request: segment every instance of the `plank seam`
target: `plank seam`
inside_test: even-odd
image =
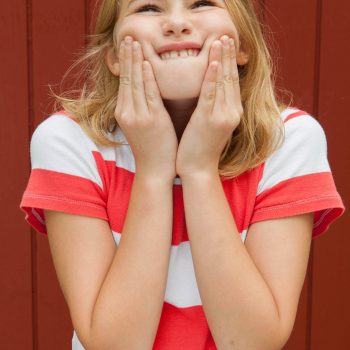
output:
[[[316,8],[315,49],[314,74],[313,109],[313,114],[318,121],[319,105],[320,81],[321,39],[322,41],[322,0],[318,0],[316,4]],[[314,253],[314,246],[312,243],[310,250],[310,266],[308,278],[308,288],[307,307],[306,320],[307,318],[306,341],[306,350],[312,350],[312,313],[313,287]]]
[[[32,11],[32,0],[27,0],[26,5],[26,20],[27,42],[27,82],[28,118],[28,140],[31,140],[31,137],[34,130],[34,92],[33,69],[33,39],[32,22],[33,18]],[[37,248],[36,236],[32,227],[30,230],[31,240],[31,286],[32,292],[31,296],[32,302],[32,348],[36,350],[39,349],[38,332],[38,317],[37,313],[38,309],[37,290],[37,272],[36,268],[37,264],[36,252]]]

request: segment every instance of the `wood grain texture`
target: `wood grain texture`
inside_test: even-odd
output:
[[[28,105],[28,78],[27,69],[28,65],[27,46],[27,10],[26,3],[20,0],[0,2],[0,51],[1,55],[0,74],[0,156],[2,167],[0,174],[0,197],[1,201],[0,220],[1,243],[0,248],[0,304],[0,336],[2,349],[30,349],[33,341],[32,317],[31,242],[30,229],[23,219],[23,214],[19,209],[19,203],[29,175],[29,144]]]
[[[347,209],[350,202],[350,188],[349,184],[350,172],[350,158],[349,117],[348,112],[350,72],[348,67],[350,51],[349,30],[349,22],[350,2],[346,0],[322,0],[321,12],[320,59],[318,98],[318,117],[326,132],[328,144],[328,156],[338,190],[341,194]],[[350,268],[350,239],[349,232],[350,218],[347,211],[344,216],[333,225],[327,234],[315,242],[315,259],[313,275],[313,296],[312,319],[311,349],[323,350],[334,349],[350,349],[350,303],[349,299],[350,291],[350,280],[349,276]]]
[[[283,1],[283,7],[280,0],[265,0],[265,22],[270,27],[274,40],[274,49],[272,53],[278,69],[277,80],[277,86],[291,92],[294,96],[294,105],[304,109],[313,113],[315,66],[316,34],[317,18],[316,19],[317,0],[311,0],[307,1],[299,0],[292,1],[288,0]]]
[[[32,0],[32,24],[33,46],[33,86],[34,128],[51,113],[52,101],[49,97],[48,84],[58,84],[75,57],[75,53],[84,46],[85,22],[85,1],[57,0]],[[55,350],[70,349],[73,329],[68,308],[57,280],[48,243],[47,237],[36,233],[37,247],[37,259],[35,267],[37,276],[37,324],[38,350]]]
[[[272,53],[274,62],[277,66],[278,70],[277,81],[277,86],[287,90],[293,94],[293,105],[314,114],[315,92],[315,76],[318,72],[315,68],[315,62],[317,54],[317,0],[311,0],[307,1],[301,0],[290,1],[290,0],[283,1],[283,6],[281,6],[281,2],[277,0],[264,0],[265,9],[264,13],[265,23],[269,26],[274,39]],[[310,339],[310,325],[312,290],[313,255],[311,250],[308,269],[300,299],[297,315],[293,331],[287,343],[284,348],[286,350],[306,350]],[[287,102],[288,96],[283,99]]]

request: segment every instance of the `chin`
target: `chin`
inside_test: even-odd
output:
[[[162,84],[158,84],[160,91],[160,92],[162,99],[173,100],[190,99],[198,97],[200,94],[201,85],[194,86],[194,84],[187,84],[174,82],[170,84],[164,84],[164,87]]]
[[[190,73],[182,71],[180,72],[173,71],[166,74],[156,74],[161,72],[155,72],[157,82],[160,92],[162,99],[175,100],[188,99],[197,98],[200,94],[205,73],[205,72],[193,69]]]

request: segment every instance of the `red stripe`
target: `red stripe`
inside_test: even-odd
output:
[[[284,121],[284,123],[285,123],[290,120],[297,117],[301,116],[310,115],[306,112],[301,110],[299,111],[298,111],[289,115]]]
[[[108,194],[107,205],[107,211],[111,229],[117,233],[121,233],[126,217],[131,193],[134,174],[133,172],[118,166],[115,161],[108,161],[104,160],[99,152],[93,152],[101,179]],[[254,206],[256,194],[256,188],[262,173],[262,166],[259,167],[236,178],[222,181],[223,188],[237,226],[238,233],[249,227],[249,222]],[[179,245],[180,243],[189,241],[185,218],[182,185],[173,184],[173,228],[172,245]]]
[[[192,350],[216,350],[216,347],[208,326],[202,306],[198,306],[183,308],[177,308],[172,305],[165,302],[163,306],[163,309],[153,348],[153,350],[177,350],[181,349]]]
[[[344,213],[344,206],[335,186],[331,172],[318,173],[295,177],[281,182],[257,196],[255,210],[252,219],[252,223],[265,220],[297,215],[310,212],[315,212],[313,237],[324,233],[332,221]]]
[[[73,214],[90,216],[108,220],[106,209],[106,199],[105,195],[99,186],[90,180],[77,176],[57,172],[43,169],[33,169],[26,189],[19,207],[27,214],[26,220],[31,224],[40,232],[46,234],[46,228],[34,214],[32,208],[36,208],[36,213],[43,219],[43,209],[55,210]]]

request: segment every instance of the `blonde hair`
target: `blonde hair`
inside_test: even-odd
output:
[[[249,56],[249,62],[244,66],[239,68],[241,99],[244,112],[239,125],[230,138],[221,155],[218,169],[220,175],[229,178],[235,177],[261,164],[281,145],[283,138],[283,123],[279,113],[287,107],[276,98],[274,66],[262,31],[264,25],[260,23],[256,14],[251,0],[223,0],[237,28],[240,38],[241,47]],[[119,86],[119,79],[111,73],[105,61],[105,53],[108,48],[115,46],[115,28],[121,15],[121,8],[118,0],[103,0],[99,10],[93,35],[89,35],[89,42],[84,52],[71,67],[63,77],[63,81],[75,68],[80,67],[76,80],[81,86],[76,90],[69,90],[57,95],[51,90],[56,100],[55,109],[59,106],[78,120],[83,129],[97,144],[108,147],[119,147],[122,143],[113,141],[108,137],[109,133],[115,131],[118,125],[114,116]]]

